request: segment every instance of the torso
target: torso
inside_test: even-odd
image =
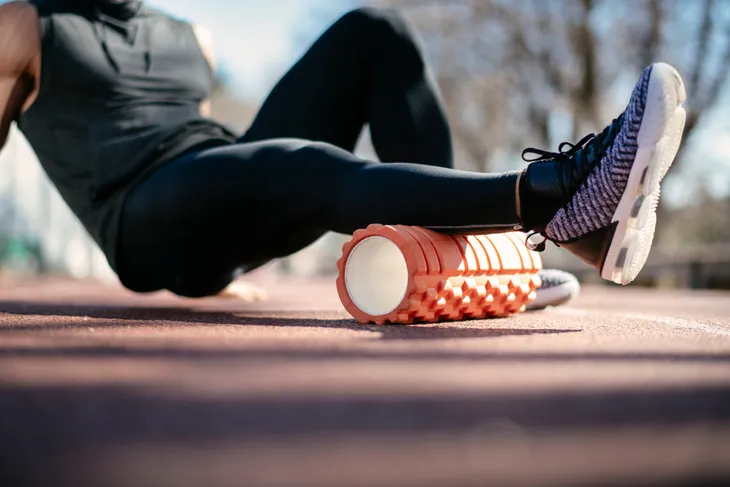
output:
[[[213,85],[213,72],[201,49],[193,26],[147,7],[132,18],[119,20],[79,7],[73,1],[36,0],[42,48],[27,70],[34,88],[23,104],[18,125],[34,149],[48,175],[68,204],[100,245],[112,264],[120,208],[125,194],[154,164],[208,138],[231,140],[235,137],[213,122],[203,119],[199,111],[200,103],[208,97]]]

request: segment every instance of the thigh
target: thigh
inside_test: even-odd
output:
[[[348,13],[336,22],[322,34],[295,65],[280,79],[266,99],[250,128],[242,138],[243,143],[276,138],[296,138],[326,142],[348,151],[354,150],[367,119],[371,63],[367,61],[367,46],[372,29],[372,18],[362,9]]]
[[[268,260],[288,255],[306,247],[326,232],[321,222],[326,219],[329,196],[342,180],[365,164],[347,152],[328,145],[296,140],[274,140],[248,144],[237,144],[208,150],[186,156],[159,169],[130,193],[124,207],[120,240],[124,274],[137,276],[136,281],[147,280],[181,295],[213,295],[231,281],[236,268],[259,265]]]

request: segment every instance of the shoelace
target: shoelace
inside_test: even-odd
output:
[[[566,163],[577,156],[585,148],[588,152],[586,157],[595,158],[599,154],[604,154],[606,150],[604,142],[608,139],[613,139],[623,122],[624,113],[611,122],[600,134],[591,133],[582,138],[580,141],[574,144],[570,142],[562,142],[558,147],[558,152],[554,152],[533,148],[526,148],[522,153],[522,159],[526,162],[531,163],[543,161],[552,160],[558,163]],[[532,231],[527,235],[525,243],[528,249],[533,251],[542,252],[546,249],[546,242],[550,239],[544,231]],[[538,243],[533,243],[530,239],[537,234],[543,237],[543,240]],[[583,180],[579,189],[585,184],[586,178],[584,174],[580,174],[578,178]],[[600,165],[601,158],[599,157],[595,164],[589,169],[593,170]],[[527,157],[533,155],[538,157]]]
[[[548,160],[553,160],[558,161],[574,157],[578,151],[584,148],[586,144],[596,137],[596,134],[588,134],[576,144],[569,142],[562,142],[558,148],[558,152],[552,152],[534,148],[526,148],[522,153],[522,159],[526,162],[530,163]],[[537,155],[538,157],[532,158],[526,157],[531,154]],[[567,151],[564,147],[568,147]]]

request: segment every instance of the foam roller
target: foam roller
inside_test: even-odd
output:
[[[345,309],[359,322],[380,324],[393,323],[435,322],[445,320],[457,321],[467,318],[503,317],[524,311],[526,305],[535,299],[535,291],[541,284],[538,272],[542,266],[540,256],[526,248],[523,234],[516,232],[486,235],[452,236],[438,233],[420,227],[372,225],[356,232],[351,240],[344,244],[342,257],[338,262],[337,290]]]

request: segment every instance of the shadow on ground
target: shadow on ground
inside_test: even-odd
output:
[[[339,329],[358,331],[378,331],[380,340],[438,340],[569,333],[581,332],[577,329],[546,329],[532,328],[516,329],[496,325],[510,323],[505,319],[488,320],[494,327],[471,327],[467,325],[478,321],[464,322],[459,327],[453,323],[406,325],[363,325],[351,319],[339,319],[270,317],[263,313],[240,311],[231,312],[211,311],[177,307],[133,307],[127,308],[74,305],[37,304],[9,301],[0,301],[0,312],[27,317],[20,323],[0,323],[0,333],[18,333],[48,329],[59,330],[84,330],[92,326],[96,329],[113,328],[126,328],[137,325],[141,326],[205,324],[209,325]],[[49,325],[47,319],[33,323],[33,316],[57,316],[95,319],[93,323],[85,321]]]
[[[468,438],[498,436],[507,424],[522,435],[537,436],[552,432],[564,435],[584,429],[611,431],[628,427],[652,427],[723,423],[730,421],[730,387],[694,387],[681,391],[656,388],[640,391],[606,392],[554,392],[538,394],[451,394],[444,397],[396,397],[385,395],[374,397],[281,397],[267,398],[181,397],[143,388],[95,385],[86,387],[70,386],[0,386],[0,461],[8,467],[4,473],[23,480],[23,485],[44,485],[50,472],[37,467],[68,457],[69,453],[89,451],[100,452],[141,445],[175,445],[179,448],[203,448],[207,445],[230,444],[255,445],[259,442],[287,442],[286,438],[308,439],[315,444],[328,438],[427,437],[434,434]],[[74,472],[84,471],[82,464],[75,464]]]

